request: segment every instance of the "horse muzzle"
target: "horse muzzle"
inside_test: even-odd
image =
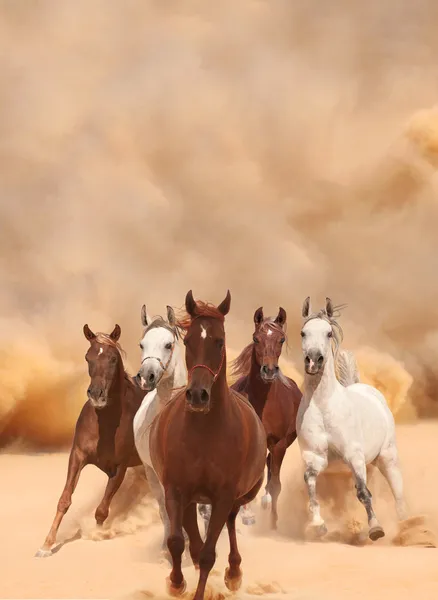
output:
[[[205,388],[201,388],[191,389],[189,387],[186,391],[186,409],[188,412],[206,414],[210,411],[210,394]]]
[[[108,397],[104,390],[97,390],[89,388],[87,391],[87,397],[91,404],[96,410],[100,410],[105,408],[108,404]]]
[[[318,352],[316,353],[310,353],[305,356],[305,372],[310,375],[315,375],[319,373],[322,369],[324,364],[324,359],[323,355]]]
[[[260,370],[260,374],[263,381],[267,383],[270,383],[276,379],[278,375],[279,369],[280,368],[276,365],[270,368],[268,365],[263,365]]]

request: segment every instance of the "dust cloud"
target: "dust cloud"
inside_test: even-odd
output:
[[[3,445],[19,442],[48,449],[69,442],[86,386],[84,322],[97,331],[108,331],[119,322],[132,371],[139,364],[140,306],[145,302],[150,313],[164,313],[166,303],[179,307],[191,287],[196,297],[218,303],[230,287],[233,307],[227,321],[228,343],[234,354],[251,338],[253,311],[262,304],[267,314],[283,306],[288,312],[290,351],[285,368],[301,374],[298,333],[302,300],[310,294],[316,306],[327,296],[349,305],[342,318],[346,347],[357,350],[362,377],[384,389],[395,412],[406,419],[438,415],[435,367],[438,353],[436,255],[437,203],[438,109],[434,107],[438,93],[437,36],[438,7],[425,0],[376,2],[252,1],[211,3],[132,0],[111,4],[103,0],[54,3],[42,0],[23,3],[0,1],[0,333],[0,438]]]

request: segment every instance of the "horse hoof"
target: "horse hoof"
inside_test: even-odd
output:
[[[254,516],[249,516],[251,517],[244,516],[246,517],[242,517],[242,523],[247,526],[250,526],[255,525],[256,521]]]
[[[266,510],[270,507],[272,503],[272,499],[270,494],[265,494],[261,499],[261,503],[262,509]]]
[[[319,525],[309,524],[306,528],[306,535],[311,539],[318,539],[324,537],[328,532],[327,528],[325,524],[326,523],[323,523]]]
[[[169,576],[166,580],[167,584],[167,589],[169,594],[174,597],[181,596],[186,590],[187,585],[185,580],[184,578],[180,586],[175,586],[171,581]]]
[[[234,592],[239,590],[241,586],[242,580],[242,572],[240,572],[238,576],[233,578],[229,578],[229,567],[227,567],[225,571],[224,581],[226,586],[230,591]]]
[[[34,556],[35,557],[42,558],[46,558],[52,556],[53,552],[49,549],[50,550],[39,549]]]
[[[383,528],[379,525],[372,527],[369,531],[369,537],[372,541],[376,541],[381,538],[385,536],[385,534]]]

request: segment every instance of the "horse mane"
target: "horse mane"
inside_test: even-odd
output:
[[[347,304],[343,304],[333,307],[333,314],[330,318],[327,314],[326,309],[320,309],[317,313],[313,313],[304,319],[303,326],[309,321],[317,318],[322,319],[329,323],[331,327],[333,336],[332,339],[332,350],[334,358],[335,373],[338,380],[342,385],[346,387],[351,384],[359,382],[359,376],[357,364],[352,351],[341,350],[340,346],[343,340],[343,331],[337,320],[341,315],[342,310],[346,308]]]
[[[252,354],[255,343],[251,341],[231,363],[231,376],[236,378],[248,375],[251,369]],[[262,322],[258,330],[259,332],[266,333],[269,329],[278,333],[282,333],[287,340],[286,333],[282,326],[275,322],[275,318],[271,317],[267,317]],[[282,372],[279,368],[278,376],[279,380],[287,387],[292,387],[286,376]]]
[[[225,317],[218,309],[217,307],[210,303],[204,302],[199,299],[196,303],[196,313],[195,318],[185,312],[177,320],[177,326],[182,334],[182,332],[186,333],[190,327],[194,319],[201,317],[213,318],[218,319],[222,322],[224,322]]]
[[[336,373],[338,381],[345,387],[360,382],[359,373],[357,363],[353,353],[347,350],[340,350],[338,356],[337,369],[337,373]]]

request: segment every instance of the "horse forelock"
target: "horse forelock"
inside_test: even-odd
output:
[[[98,332],[94,339],[95,343],[106,345],[110,346],[116,349],[122,357],[126,357],[126,352],[122,348],[118,341],[112,339],[109,334]]]
[[[178,326],[172,327],[163,317],[158,315],[158,316],[153,317],[152,322],[145,327],[143,334],[143,338],[150,330],[158,328],[163,328],[173,334],[176,338],[180,337],[180,334]]]
[[[187,333],[194,320],[201,317],[219,319],[223,324],[225,320],[224,315],[219,311],[217,307],[210,303],[205,302],[198,300],[196,303],[196,311],[195,318],[185,312],[183,313],[181,317],[177,319],[177,326],[181,332]]]

